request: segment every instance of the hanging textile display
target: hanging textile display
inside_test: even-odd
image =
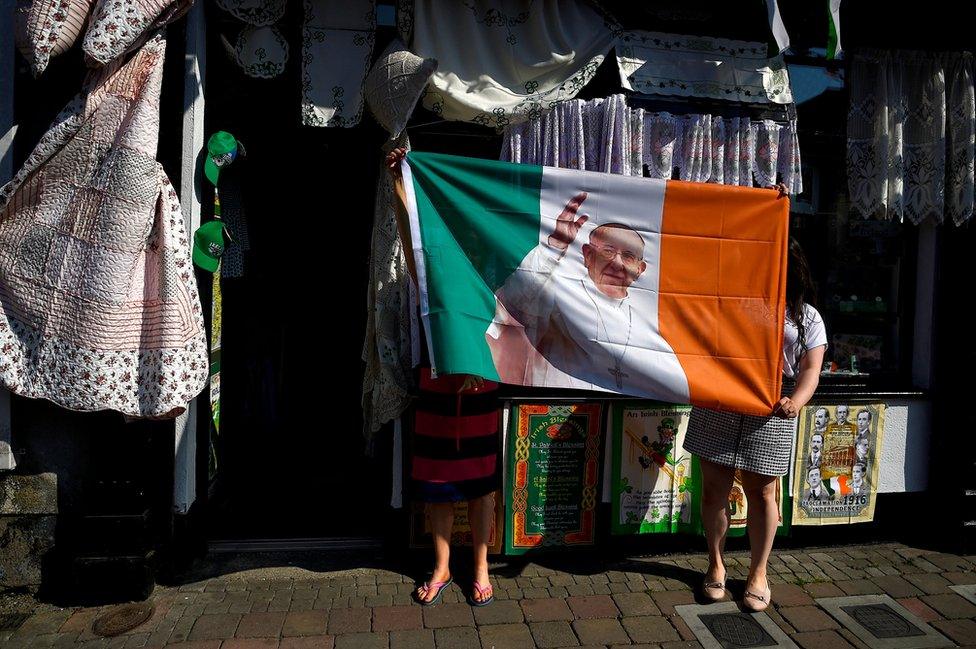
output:
[[[974,145],[976,141],[976,102],[974,98],[974,69],[972,53],[935,53],[863,50],[855,55],[851,67],[847,143],[848,190],[853,209],[863,216],[919,223],[927,219],[940,223],[947,217],[958,226],[972,218],[974,203]]]
[[[133,417],[176,416],[203,389],[207,379],[207,350],[201,307],[190,259],[189,243],[177,194],[155,158],[165,40],[157,34],[130,60],[93,72],[80,95],[63,110],[12,181],[0,189],[0,368],[0,382],[12,392],[28,397],[44,398],[66,408],[85,411],[112,409]]]
[[[668,179],[674,178],[674,168],[690,166],[686,163],[682,163],[682,137],[684,122],[684,118],[666,113],[646,113],[644,119],[647,123],[642,123],[640,127],[644,135],[644,145],[640,152],[642,156],[642,166],[646,164],[650,177]],[[724,183],[724,167],[717,165],[716,170],[722,169]],[[722,152],[729,150],[723,141]]]
[[[365,369],[362,388],[362,401],[365,435],[369,438],[385,423],[399,416],[410,403],[411,368],[420,360],[420,349],[416,291],[407,271],[405,252],[397,226],[392,179],[384,167],[378,172],[369,267],[370,275],[367,296],[367,326],[362,352]],[[405,131],[407,122],[416,105],[431,74],[438,67],[435,60],[422,58],[409,51],[401,41],[395,38],[378,58],[366,79],[366,101],[374,118],[390,135],[384,153],[396,146],[411,148]]]
[[[216,442],[220,434],[221,408],[221,377],[223,314],[223,306],[221,282],[223,260],[221,255],[217,268],[213,270],[211,281],[211,324],[210,347],[209,388],[209,399],[211,418],[211,433],[208,437],[208,476],[211,481],[216,477],[218,466],[218,458]],[[214,222],[223,227],[219,187],[215,183],[214,190]]]
[[[286,0],[275,0],[271,2],[260,0],[218,0],[217,5],[247,25],[238,34],[235,44],[232,49],[226,40],[225,45],[240,68],[250,77],[264,79],[274,78],[283,73],[289,56],[289,46],[284,36],[276,24],[283,18],[287,4]]]
[[[284,15],[288,0],[217,0],[217,5],[233,15],[244,23],[255,26],[269,26],[279,21]]]
[[[361,359],[365,362],[362,401],[365,434],[368,438],[385,423],[399,416],[410,403],[411,371],[420,359],[420,325],[416,307],[418,302],[414,284],[408,273],[405,255],[411,254],[405,247],[398,232],[393,181],[384,166],[378,175],[370,255],[367,303],[367,324]],[[410,148],[409,142],[404,135],[401,140],[389,145]]]
[[[600,439],[601,404],[597,403],[547,405],[524,404],[514,408],[508,440],[505,509],[505,554],[520,554],[537,549],[593,546],[596,540],[599,467],[602,463]]]
[[[641,402],[626,406],[614,404],[612,427],[612,513],[611,529],[613,534],[692,531],[697,521],[701,495],[700,484],[694,481],[692,468],[693,456],[683,451],[683,443],[691,407]]]
[[[233,171],[225,174],[221,181],[220,195],[222,218],[227,235],[227,240],[221,260],[220,273],[223,278],[234,278],[243,277],[245,270],[244,254],[250,250],[249,231],[244,208],[243,194],[244,190],[243,185],[242,173]]]
[[[413,38],[414,0],[396,0],[396,22],[397,32],[401,40],[405,43],[411,43]]]
[[[588,101],[573,100],[562,103],[538,118],[505,128],[501,159],[514,162],[640,176],[647,170],[649,177],[745,186],[769,186],[781,180],[792,195],[802,193],[800,151],[795,122],[780,123],[769,120],[752,121],[747,117],[726,117],[704,114],[674,115],[666,112],[654,113],[627,107],[625,95],[614,95],[607,98]]]
[[[617,535],[657,533],[677,533],[700,534],[704,531],[700,513],[703,482],[699,458],[684,450],[683,443],[691,408],[679,405],[642,401],[614,403],[610,430],[612,455],[610,483],[611,501],[611,533]],[[744,536],[749,503],[742,482],[741,471],[736,470],[728,497],[729,522],[728,536]],[[790,516],[787,482],[785,477],[776,482],[775,498],[779,515],[778,535],[789,534]]]
[[[303,52],[302,61],[302,119],[305,126],[332,127],[352,127],[359,123],[363,108],[363,84],[372,54],[376,27],[375,0],[352,0],[340,3],[329,0],[304,0]]]
[[[782,56],[769,57],[764,43],[640,31],[624,31],[615,44],[622,88],[644,94],[680,96],[755,103],[789,104],[793,101],[787,69]]]
[[[829,0],[828,39],[826,59],[836,59],[841,58],[843,51],[841,39],[840,10],[841,0]]]
[[[46,68],[51,58],[64,53],[73,45],[83,30],[95,0],[31,0],[24,2],[19,2],[15,11],[14,35],[18,49],[28,62],[34,77],[38,77]]]
[[[945,213],[957,226],[972,218],[974,210],[974,192],[976,176],[976,104],[976,92],[973,87],[976,82],[976,69],[972,52],[950,56],[946,75],[947,91],[947,126],[946,177],[947,193]]]
[[[804,407],[800,415],[793,478],[793,524],[798,525],[818,525],[866,522],[873,520],[877,492],[884,430],[885,403],[860,405],[818,405]]]
[[[771,32],[777,45],[778,52],[781,53],[790,47],[790,39],[784,24],[777,0],[765,0],[767,8],[767,15]]]
[[[439,67],[432,77],[423,101],[425,107],[444,119],[471,122],[494,127],[501,127],[536,116],[560,102],[573,98],[592,77],[612,46],[613,32],[617,27],[584,0],[540,0],[528,3],[519,0],[415,0],[412,49],[419,56],[437,59]]]
[[[411,53],[399,39],[394,39],[378,58],[366,78],[365,87],[365,95],[367,104],[376,121],[390,134],[391,139],[396,139],[401,135],[423,92],[429,78],[437,67],[437,60],[425,59]]]
[[[210,356],[209,397],[212,433],[208,437],[209,441],[208,456],[208,476],[211,481],[216,477],[218,466],[218,456],[216,442],[220,433],[221,409],[221,377],[222,303],[221,274],[219,266],[217,271],[212,275]],[[219,217],[219,197],[215,201],[215,216]]]
[[[221,200],[221,188],[233,174],[227,168],[244,154],[244,149],[232,134],[225,131],[217,131],[208,140],[204,171],[204,175],[214,188],[213,219],[201,226],[195,234],[193,261],[205,271],[212,273],[210,357],[210,373],[209,377],[210,393],[211,433],[209,437],[209,477],[211,481],[215,478],[218,468],[218,458],[216,442],[220,433],[221,410],[222,316],[222,283],[228,247],[224,244],[226,231]]]
[[[255,78],[268,79],[276,77],[283,73],[289,57],[289,46],[283,35],[277,26],[249,26],[241,30],[238,36],[234,50],[235,61],[247,75]]]
[[[116,58],[139,47],[143,40],[150,37],[153,32],[182,17],[191,7],[193,0],[143,0],[136,2],[117,0],[96,0],[82,46],[89,60],[97,64],[103,65]]]
[[[467,373],[515,385],[596,390],[767,416],[779,399],[782,353],[783,302],[788,206],[776,191],[625,177],[429,153],[411,153],[402,164],[423,320],[433,367],[440,373]]]

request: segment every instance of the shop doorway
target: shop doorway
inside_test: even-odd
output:
[[[288,164],[289,152],[275,141],[274,134],[288,129],[269,124],[269,137],[249,137],[248,152],[244,200],[251,244],[242,277],[222,280],[221,430],[212,450],[216,464],[213,485],[214,536],[225,538],[259,537],[360,536],[376,533],[376,513],[389,499],[389,431],[380,431],[371,446],[364,437],[360,403],[362,372],[361,351],[365,327],[365,290],[375,174],[368,170],[377,163],[333,143],[316,147],[329,153],[308,164]]]
[[[300,50],[293,53],[284,74],[272,79],[248,78],[226,53],[221,41],[240,27],[221,12],[209,12],[209,52],[206,91],[206,131],[229,130],[244,146],[246,154],[223,172],[237,181],[221,188],[222,205],[237,201],[243,207],[249,250],[243,254],[243,274],[222,281],[221,426],[210,451],[217,468],[211,472],[207,517],[211,540],[379,537],[385,508],[389,506],[391,475],[391,431],[383,429],[370,445],[364,437],[360,402],[363,363],[360,359],[366,321],[366,288],[379,148],[385,136],[367,116],[355,128],[306,128],[300,124]],[[301,43],[297,14],[285,27],[290,43]],[[203,188],[204,220],[212,215],[212,192]],[[200,419],[200,440],[207,440],[207,415]],[[204,297],[209,296],[209,275],[200,275]]]
[[[206,131],[227,130],[244,143],[248,155],[227,169],[237,175],[250,243],[242,277],[223,281],[223,329],[221,359],[221,432],[214,445],[217,464],[207,510],[211,540],[323,538],[358,539],[398,533],[388,526],[392,483],[392,433],[390,424],[366,442],[360,405],[363,367],[361,353],[366,324],[366,294],[377,175],[380,171],[380,151],[388,136],[366,112],[353,128],[313,128],[301,126],[301,56],[294,51],[283,74],[271,80],[247,77],[227,53],[225,43],[240,27],[222,11],[208,13],[208,63],[206,93]],[[498,159],[501,134],[474,125],[446,122],[418,107],[409,134],[415,149]],[[300,12],[288,12],[280,25],[290,43],[301,43]],[[394,33],[379,30],[373,54],[381,53]],[[209,189],[203,195],[205,218],[213,214]]]

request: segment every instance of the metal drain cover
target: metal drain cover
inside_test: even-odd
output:
[[[747,647],[775,647],[777,643],[752,616],[744,613],[720,613],[716,614],[699,615],[700,619],[711,633],[724,649],[735,649]]]
[[[900,638],[925,635],[922,630],[898,614],[886,604],[872,604],[868,605],[846,606],[840,608],[877,638],[881,639]]]
[[[735,602],[720,602],[705,605],[693,604],[676,606],[675,610],[688,626],[704,649],[726,649],[765,648],[775,647],[785,649],[798,649],[797,645],[773,621],[766,613],[744,613]]]
[[[815,599],[816,603],[865,644],[873,649],[917,649],[956,646],[951,641],[886,594],[854,596]]]
[[[148,601],[117,606],[94,620],[92,631],[97,635],[105,637],[116,636],[136,628],[150,619],[155,609],[153,604]]]

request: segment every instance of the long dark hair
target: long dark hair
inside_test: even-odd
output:
[[[798,330],[798,345],[797,364],[806,350],[806,323],[804,315],[804,303],[813,305],[816,291],[807,260],[799,243],[795,238],[791,237],[789,243],[789,253],[787,266],[786,305],[787,316],[794,322]],[[798,368],[794,368],[795,373]]]

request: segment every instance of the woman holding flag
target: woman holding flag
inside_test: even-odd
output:
[[[736,469],[740,470],[748,504],[747,527],[751,549],[751,561],[742,604],[752,611],[762,611],[769,606],[771,593],[767,578],[767,565],[780,517],[775,495],[776,483],[788,471],[795,432],[795,419],[816,390],[827,342],[826,330],[821,316],[811,304],[815,291],[806,259],[798,243],[790,239],[787,271],[785,331],[783,341],[784,368],[782,398],[769,417],[749,416],[694,407],[684,442],[685,449],[699,456],[702,468],[703,488],[701,511],[708,546],[709,566],[704,576],[703,591],[706,598],[716,601],[724,599],[726,574],[722,553],[729,524],[729,495]],[[785,195],[785,188],[780,186],[781,195]]]
[[[411,452],[411,490],[416,499],[426,504],[434,546],[434,566],[430,579],[417,588],[413,596],[422,607],[437,604],[454,581],[449,564],[455,502],[467,502],[473,554],[473,577],[468,597],[469,605],[480,607],[493,603],[493,587],[489,581],[487,555],[494,513],[494,493],[499,486],[498,445],[498,402],[494,394],[498,384],[472,375],[462,374],[433,376],[429,366],[421,370],[418,399],[415,403],[414,431]],[[405,148],[395,148],[386,158],[386,166],[396,182],[400,183],[400,164],[406,153]],[[407,246],[408,269],[416,276]]]

